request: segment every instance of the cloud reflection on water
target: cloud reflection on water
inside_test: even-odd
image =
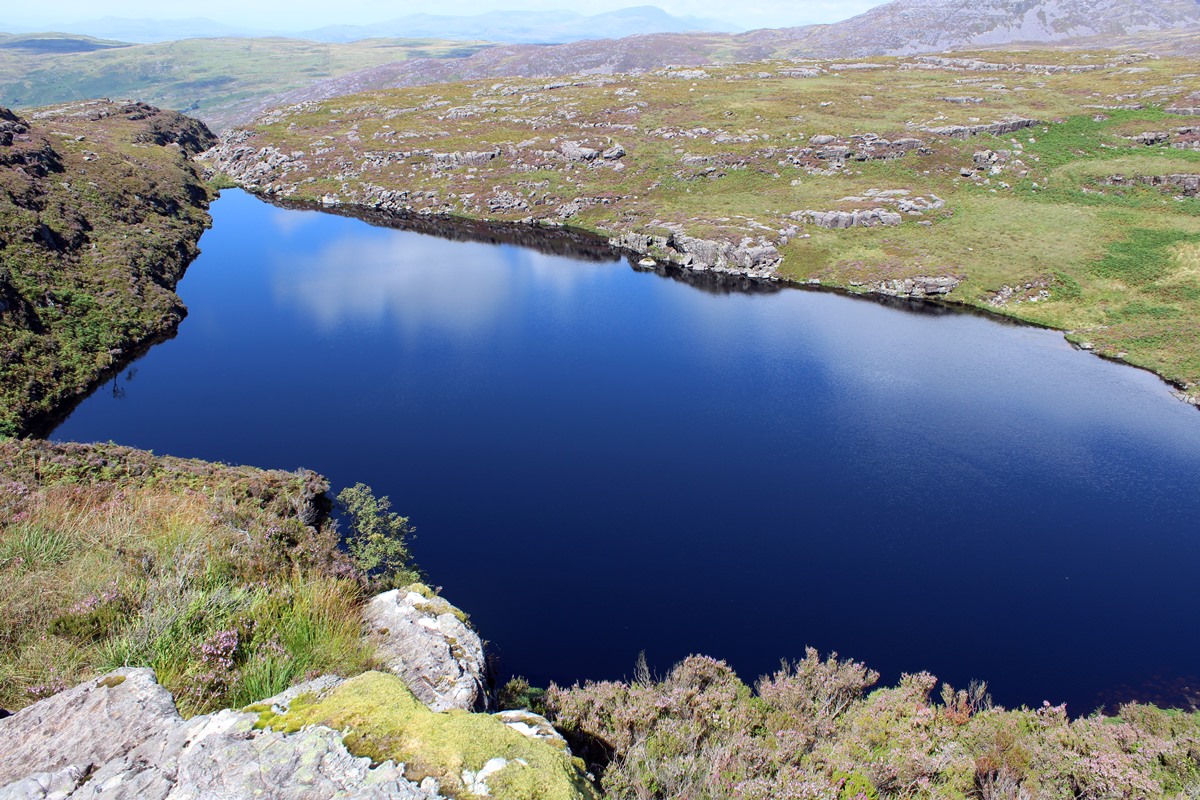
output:
[[[272,287],[277,301],[291,304],[311,315],[321,330],[328,331],[344,325],[391,323],[407,333],[432,326],[459,335],[478,332],[492,325],[504,307],[525,294],[516,290],[526,280],[553,287],[552,293],[567,301],[590,271],[585,267],[516,247],[444,241],[435,237],[373,229],[368,236],[345,237],[331,242],[310,253],[275,259]]]

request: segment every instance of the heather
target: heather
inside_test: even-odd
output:
[[[208,193],[189,157],[216,141],[210,131],[195,120],[140,104],[93,101],[18,116],[0,108],[0,435],[19,435],[46,429],[53,416],[151,344],[171,334],[186,312],[173,288],[197,252],[197,242],[208,223]]]
[[[1200,714],[1128,703],[1110,717],[1099,712],[1073,720],[1063,705],[1009,710],[992,705],[983,684],[957,690],[926,673],[905,675],[896,686],[873,689],[879,676],[862,664],[809,650],[805,658],[759,679],[752,690],[723,662],[700,656],[688,657],[660,680],[643,671],[632,681],[589,682],[569,688],[552,686],[544,699],[549,714],[600,777],[606,796],[617,798],[732,798],[755,799],[946,798],[1194,798],[1200,795]]]
[[[367,593],[413,574],[402,540],[389,545],[381,536],[407,532],[406,521],[386,511],[386,498],[374,499],[367,487],[356,487],[356,499],[369,507],[349,510],[350,530],[375,530],[374,551],[388,554],[387,564],[366,563],[340,548],[338,526],[330,519],[326,480],[314,473],[270,471],[165,457],[111,445],[54,444],[30,440],[0,442],[0,612],[0,708],[15,709],[120,666],[150,666],[187,714],[246,704],[276,693],[301,680],[324,674],[354,675],[373,666],[373,656],[361,636],[361,604]]]

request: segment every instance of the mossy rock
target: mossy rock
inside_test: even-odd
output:
[[[399,677],[379,672],[369,672],[349,680],[320,699],[310,694],[297,698],[282,716],[265,709],[260,715],[259,726],[290,733],[312,725],[321,725],[344,732],[344,742],[352,754],[371,758],[376,763],[391,761],[404,763],[406,776],[412,781],[434,776],[445,794],[463,798],[478,796],[469,789],[463,772],[479,773],[490,760],[501,758],[509,764],[485,779],[490,796],[505,800],[593,800],[600,796],[587,778],[581,763],[548,742],[527,738],[488,714],[474,714],[463,711],[434,712],[417,700]]]

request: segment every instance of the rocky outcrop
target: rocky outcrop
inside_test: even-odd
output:
[[[927,133],[957,139],[967,139],[973,136],[984,134],[998,136],[1005,135],[1041,124],[1039,120],[1026,118],[1018,118],[999,122],[966,126],[960,125],[953,125],[922,128]]]
[[[415,586],[405,590],[392,590],[373,598],[364,609],[366,630],[379,658],[390,672],[402,678],[416,697],[435,711],[454,709],[485,710],[491,703],[486,680],[486,663],[481,638],[469,626],[463,613],[442,598],[434,596],[424,587]]]
[[[600,154],[598,150],[584,146],[577,142],[571,141],[567,141],[560,145],[559,150],[563,157],[570,161],[586,162],[595,160]]]
[[[1193,197],[1200,196],[1200,174],[1170,174],[1172,175],[1140,176],[1136,175],[1132,176],[1118,175],[1109,176],[1103,183],[1110,186],[1128,186],[1139,185],[1153,187],[1174,192],[1186,197]]]
[[[660,261],[700,272],[710,271],[757,278],[774,279],[774,272],[782,261],[782,256],[775,245],[768,242],[744,238],[737,243],[725,240],[696,238],[677,231],[668,236],[660,236],[632,233],[626,233],[610,239],[610,246],[637,256],[644,256],[656,262]]]
[[[834,210],[828,211],[818,211],[810,210],[795,212],[789,215],[791,219],[830,229],[847,229],[855,227],[866,227],[899,225],[903,219],[900,213],[889,211],[883,208],[872,208],[849,211]]]
[[[950,294],[961,282],[960,278],[949,276],[918,276],[910,278],[865,282],[850,281],[852,287],[864,288],[868,292],[887,296],[919,299]]]
[[[0,800],[31,800],[79,798],[139,798],[143,800],[179,800],[202,797],[217,800],[261,797],[318,799],[350,797],[370,799],[438,800],[441,796],[432,782],[419,784],[404,778],[404,766],[388,761],[374,766],[368,758],[355,757],[347,749],[340,732],[318,725],[290,733],[256,729],[259,714],[226,710],[185,720],[177,712],[170,694],[157,683],[150,669],[123,669],[41,701],[0,722],[0,737],[5,753],[0,762]],[[285,710],[292,699],[303,694],[321,695],[342,682],[326,679],[264,702],[265,706]]]

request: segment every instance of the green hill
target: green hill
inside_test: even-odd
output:
[[[378,65],[416,57],[431,58],[463,56],[479,50],[480,44],[414,39],[367,40],[340,45],[281,38],[219,38],[133,45],[64,34],[42,33],[0,37],[0,105],[20,109],[101,97],[135,100],[192,114],[219,130],[236,110],[259,98]]]

